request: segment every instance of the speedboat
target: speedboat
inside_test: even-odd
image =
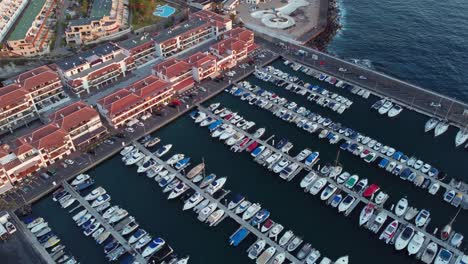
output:
[[[134,219],[132,220],[126,224],[121,232],[122,236],[123,234],[124,236],[129,234],[135,230],[139,227],[139,225]]]
[[[422,246],[425,239],[425,235],[421,232],[418,231],[413,237],[409,243],[407,248],[409,256],[410,255],[414,255],[418,253],[421,249]]]
[[[259,138],[265,133],[266,129],[264,128],[260,128],[258,129],[254,132],[253,137],[254,138],[258,139]]]
[[[47,222],[43,222],[34,226],[30,229],[33,234],[34,232],[34,234],[39,232],[43,229],[48,227],[48,223]]]
[[[79,185],[80,184],[89,179],[90,179],[90,176],[87,174],[81,174],[74,178],[74,179],[71,184],[73,186]]]
[[[287,231],[286,231],[280,239],[278,243],[281,247],[285,247],[288,242],[294,237],[294,235],[293,231],[289,230]]]
[[[346,188],[350,189],[354,187],[359,179],[359,176],[357,175],[353,175],[349,177],[346,181],[344,185]]]
[[[465,143],[468,139],[468,129],[465,127],[464,129],[460,129],[457,133],[455,139],[455,143],[456,147],[457,147]]]
[[[408,200],[405,198],[401,198],[398,202],[395,208],[395,214],[400,217],[403,216],[408,208]]]
[[[268,235],[271,238],[275,238],[283,231],[284,227],[284,226],[278,223],[274,225],[271,229]]]
[[[187,256],[183,258],[174,263],[175,264],[188,264],[189,256]]]
[[[306,264],[315,264],[318,259],[319,259],[321,255],[319,251],[315,249],[312,249],[312,250],[307,257],[305,261]]]
[[[288,159],[284,158],[280,159],[273,167],[273,171],[274,173],[278,173],[282,171],[284,169],[289,165],[289,163]]]
[[[179,185],[180,181],[179,179],[175,179],[169,183],[165,188],[164,186],[163,193],[166,193],[173,190],[175,187]]]
[[[131,145],[124,147],[120,152],[120,153],[122,156],[126,156],[128,154],[133,150],[134,150],[135,146]]]
[[[330,171],[328,175],[331,178],[335,178],[340,174],[341,174],[343,168],[340,166],[331,166],[330,169]]]
[[[295,158],[296,160],[301,162],[309,156],[312,152],[312,151],[308,149],[305,149],[301,151]]]
[[[394,105],[388,112],[388,117],[393,118],[391,117],[395,117],[401,113],[403,109],[400,105]]]
[[[158,184],[161,188],[165,187],[173,181],[176,176],[176,174],[174,173],[168,173],[168,174],[163,176],[159,182]]]
[[[186,210],[187,210],[191,209],[201,202],[204,198],[199,192],[195,192],[185,203],[183,207],[184,212]]]
[[[144,146],[148,148],[151,147],[155,146],[155,145],[161,141],[159,137],[155,137],[153,138],[148,141],[144,143]]]
[[[216,103],[214,103],[209,106],[208,109],[213,112],[220,106],[220,103],[218,102]]]
[[[414,228],[412,226],[408,225],[407,225],[400,234],[397,238],[395,242],[395,249],[397,250],[401,250],[405,248],[406,248],[409,243],[415,232]]]
[[[173,199],[178,197],[187,191],[190,187],[184,183],[182,182],[175,186],[175,187],[170,194],[169,193],[168,199]]]
[[[203,179],[200,183],[199,187],[203,189],[204,188],[209,185],[216,179],[216,175],[214,174],[210,174],[203,178]]]
[[[211,215],[207,218],[206,222],[208,223],[210,227],[214,225],[224,216],[225,212],[223,209],[219,209],[210,214]]]
[[[142,256],[145,257],[149,256],[160,250],[165,244],[165,243],[164,239],[160,238],[156,238],[146,247],[142,253]]]
[[[305,243],[307,244],[304,244],[297,254],[298,255],[296,255],[299,260],[301,260],[305,259],[308,254],[309,254],[312,249],[312,247],[310,243]]]
[[[463,235],[459,233],[455,233],[450,240],[450,244],[455,247],[460,247],[461,244],[464,238],[464,236]]]
[[[366,178],[364,179],[362,179],[357,182],[357,184],[351,189],[357,193],[361,193],[362,190],[366,187],[368,183],[368,179]]]
[[[88,194],[86,195],[84,199],[87,201],[91,201],[102,195],[106,193],[106,190],[102,187],[97,187],[97,188],[93,190]]]
[[[380,191],[375,198],[374,201],[377,205],[379,205],[386,201],[387,197],[388,199],[388,194],[387,194],[382,191]]]
[[[425,249],[421,257],[421,261],[427,264],[428,264],[432,263],[437,253],[438,247],[437,243],[431,241]]]
[[[320,199],[324,201],[324,200],[328,200],[333,194],[337,189],[336,185],[333,184],[329,184],[322,192],[320,198]]]
[[[255,226],[262,224],[270,215],[270,213],[269,211],[265,209],[261,209],[260,211],[256,213],[254,218],[252,219],[251,223],[254,227]]]
[[[157,165],[157,166],[150,168],[146,173],[146,174],[148,178],[152,178],[159,174],[164,168],[164,165]]]
[[[378,110],[379,114],[383,115],[386,114],[388,114],[386,113],[390,111],[389,110],[393,107],[393,103],[390,101],[386,101]]]
[[[337,183],[340,184],[341,184],[345,183],[350,176],[350,173],[347,172],[343,172],[337,179]]]
[[[373,214],[375,210],[375,205],[371,203],[368,203],[362,210],[360,214],[359,223],[360,227],[361,226],[368,222],[371,217]]]
[[[339,258],[333,263],[336,264],[348,264],[349,262],[349,256],[343,256]]]
[[[126,158],[125,165],[127,165],[127,166],[135,164],[141,160],[145,157],[145,154],[144,154],[140,152],[135,152],[134,154],[127,159]]]
[[[83,234],[84,232],[85,236],[89,236],[90,235],[94,232],[99,228],[101,224],[98,222],[92,224],[83,231]]]
[[[267,219],[262,226],[260,230],[263,233],[265,233],[269,231],[275,224],[275,222],[273,220],[269,219]]]
[[[370,198],[373,197],[376,192],[380,190],[380,188],[379,186],[375,184],[371,184],[366,188],[362,194],[362,196],[366,198]]]
[[[124,209],[118,209],[109,220],[110,225],[111,224],[119,222],[121,220],[128,215],[128,211]]]
[[[207,118],[208,118],[207,114],[203,112],[200,111],[198,115],[195,120],[195,123],[200,123]]]
[[[375,218],[375,220],[371,223],[369,227],[368,227],[371,232],[378,233],[378,232],[385,222],[387,220],[388,216],[386,212],[387,211],[380,211]]]
[[[449,124],[445,122],[442,121],[438,123],[435,128],[434,132],[434,136],[436,137],[444,133],[448,130]]]
[[[82,217],[88,213],[87,209],[84,209],[82,210],[73,216],[72,218],[75,222]]]
[[[284,253],[280,253],[275,256],[271,262],[273,264],[281,264],[285,261],[286,257],[285,253],[283,252]]]
[[[427,132],[435,128],[439,122],[437,119],[433,118],[432,118],[428,120],[425,125],[425,132]]]
[[[441,248],[435,259],[434,264],[448,264],[452,260],[453,254],[452,252],[444,248]]]
[[[309,167],[313,166],[318,159],[319,157],[319,152],[312,152],[305,160],[305,165]]]
[[[210,185],[206,188],[206,192],[211,195],[212,195],[216,192],[223,187],[226,182],[227,178],[225,177],[221,177],[223,178],[219,178],[210,183]]]
[[[259,146],[256,148],[251,152],[251,156],[255,158],[262,153],[265,148],[266,147],[262,145],[260,146]]]
[[[250,205],[244,213],[243,212],[242,219],[244,220],[248,220],[254,216],[261,208],[261,205],[259,203],[255,203],[251,205]]]
[[[250,207],[252,203],[250,201],[244,200],[245,201],[241,202],[239,206],[235,209],[235,213],[237,214],[241,214],[245,212],[247,209],[248,208]]]
[[[245,197],[242,195],[238,194],[234,196],[230,202],[229,200],[228,207],[227,205],[228,210],[232,210],[238,206],[239,204],[245,200]]]
[[[154,153],[157,157],[161,157],[167,153],[172,148],[172,144],[168,144],[166,145],[165,145],[161,147]]]
[[[338,207],[338,211],[340,212],[344,212],[345,211],[355,202],[356,198],[350,194],[348,194],[341,202]]]
[[[208,117],[205,119],[201,122],[200,121],[200,126],[203,127],[207,126],[215,122],[216,120],[216,119],[212,117]]]
[[[416,217],[415,222],[417,227],[423,227],[427,222],[430,216],[430,212],[424,209],[420,211]]]
[[[396,220],[393,220],[385,229],[381,234],[379,237],[379,240],[383,240],[388,244],[394,236],[398,228],[399,224],[400,223]]]
[[[308,174],[301,180],[300,185],[301,188],[307,188],[309,186],[316,180],[317,176],[315,172],[312,171]]]
[[[335,194],[332,199],[330,205],[334,208],[338,207],[338,206],[341,202],[343,198],[342,194],[340,193],[336,194]]]
[[[256,263],[257,264],[264,264],[268,263],[269,260],[273,257],[276,252],[276,248],[272,246],[267,249],[257,258]]]
[[[99,196],[95,199],[91,205],[92,207],[96,207],[100,205],[105,203],[106,202],[110,201],[111,198],[109,194],[104,194],[100,196]]]
[[[310,189],[309,192],[313,195],[315,195],[322,190],[322,188],[326,185],[327,181],[325,178],[319,178],[318,180],[314,182],[314,183]]]
[[[143,173],[147,171],[155,165],[156,163],[151,157],[147,156],[142,161],[140,166],[138,167],[137,172],[139,173]]]
[[[147,245],[150,241],[151,243],[152,238],[150,234],[147,234],[141,238],[137,241],[137,244],[136,242],[134,248],[138,250],[140,249]]]
[[[198,214],[198,215],[197,219],[202,222],[206,221],[209,216],[217,209],[218,204],[214,202],[212,203],[211,203],[200,211]]]
[[[294,238],[290,243],[289,243],[287,247],[287,251],[292,252],[298,248],[299,246],[303,241],[303,239],[297,236],[295,237]]]
[[[191,158],[189,157],[187,157],[177,162],[174,166],[175,169],[177,170],[181,170],[185,168],[190,165],[190,162]]]
[[[251,259],[256,259],[264,249],[266,245],[266,244],[265,240],[259,240],[252,246],[251,247],[248,252],[248,257]]]
[[[148,233],[143,229],[139,228],[141,229],[139,229],[133,234],[132,235],[129,239],[128,242],[130,244],[132,244],[136,242]]]

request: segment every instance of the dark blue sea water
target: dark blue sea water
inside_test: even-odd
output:
[[[421,86],[464,101],[468,103],[468,76],[466,72],[468,65],[468,1],[462,0],[447,0],[443,1],[429,0],[408,1],[404,0],[338,0],[342,14],[341,22],[343,28],[329,45],[328,51],[346,59],[353,59],[370,60],[372,67],[380,71]]]

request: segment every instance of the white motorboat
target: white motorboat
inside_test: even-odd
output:
[[[398,202],[395,208],[395,214],[400,217],[404,215],[408,208],[408,200],[405,198],[401,198]]]
[[[127,166],[135,164],[141,160],[145,157],[145,154],[140,152],[137,152],[134,154],[125,161],[125,163]]]
[[[128,211],[124,209],[120,209],[115,212],[113,216],[109,219],[109,223],[111,224],[119,222],[121,220],[128,215]]]
[[[337,182],[338,184],[342,184],[346,182],[349,177],[351,176],[350,173],[349,173],[345,171],[346,172],[341,173],[339,177],[338,175]]]
[[[111,199],[110,195],[106,194],[102,194],[104,195],[99,196],[95,199],[91,205],[92,207],[96,207],[100,205],[105,203],[106,202],[110,201]]]
[[[322,190],[322,188],[326,185],[327,181],[325,178],[319,178],[319,179],[315,181],[309,191],[312,195],[315,195]]]
[[[210,174],[205,177],[204,177],[202,181],[200,182],[199,187],[203,189],[204,188],[211,184],[216,178],[217,176],[214,174]]]
[[[144,146],[148,148],[151,147],[155,146],[157,144],[161,141],[159,137],[155,137],[153,138],[148,141],[144,143]]]
[[[457,147],[465,143],[468,139],[468,129],[465,127],[464,129],[460,129],[457,133],[455,139],[455,143],[456,147]]]
[[[409,243],[407,247],[408,253],[410,255],[414,255],[418,253],[421,249],[424,241],[425,239],[425,235],[421,232],[418,231],[413,237]]]
[[[146,173],[146,174],[148,178],[152,178],[159,174],[164,168],[164,165],[157,165],[149,169]]]
[[[248,257],[251,259],[256,259],[264,249],[266,245],[266,244],[265,240],[258,240],[255,244],[251,246],[251,247],[248,251]]]
[[[299,246],[303,241],[303,239],[301,237],[297,236],[295,236],[287,246],[287,251],[292,252],[298,248]]]
[[[388,224],[384,231],[383,231],[379,237],[379,240],[384,240],[387,244],[391,241],[395,234],[398,228],[399,224],[400,223],[396,220],[394,220],[389,224]]]
[[[217,203],[213,203],[215,202],[211,203],[200,211],[198,214],[198,215],[197,219],[202,222],[206,221],[209,216],[216,210],[218,206]]]
[[[206,192],[211,195],[212,195],[223,187],[226,182],[227,178],[225,177],[221,177],[223,178],[219,178],[210,183],[206,189]]]
[[[449,124],[445,122],[442,121],[438,123],[435,128],[434,132],[434,136],[436,137],[444,133],[448,130]]]
[[[126,156],[128,154],[133,150],[134,150],[135,146],[131,145],[124,147],[120,152],[120,153],[122,156]]]
[[[220,140],[223,141],[233,136],[236,132],[236,131],[233,127],[229,126],[226,129],[219,137]]]
[[[440,184],[437,182],[433,182],[430,186],[428,190],[428,191],[431,195],[435,195],[438,191],[440,188]]]
[[[449,264],[453,257],[453,253],[450,251],[444,248],[441,248],[434,261],[434,264]]]
[[[337,189],[337,186],[333,184],[328,184],[324,190],[323,190],[321,194],[320,199],[324,201],[329,199]]]
[[[208,109],[213,112],[218,109],[218,108],[220,105],[220,103],[218,102],[216,103],[214,103],[209,106]]]
[[[317,178],[317,176],[315,172],[312,171],[309,173],[301,180],[300,185],[301,188],[306,188],[310,186]]]
[[[31,229],[40,224],[44,223],[45,220],[43,219],[45,218],[39,217],[37,218],[28,224],[27,227],[29,229]]]
[[[273,257],[276,252],[276,248],[272,246],[271,246],[262,253],[256,260],[256,264],[264,264],[268,263],[269,260]]]
[[[425,132],[427,132],[435,128],[439,122],[437,119],[433,118],[432,118],[428,120],[425,125]]]
[[[184,183],[182,182],[175,186],[175,187],[170,194],[169,193],[168,199],[173,199],[178,197],[187,191],[190,187]]]
[[[369,227],[369,230],[372,232],[377,233],[386,221],[388,217],[386,211],[380,211],[375,218],[375,219]]]
[[[378,205],[379,205],[386,201],[389,195],[381,191],[380,191],[374,199],[375,203]]]
[[[158,149],[154,154],[158,157],[160,157],[164,156],[167,152],[169,152],[173,145],[172,144],[168,144],[166,145],[165,145]]]
[[[114,206],[113,206],[107,209],[102,215],[103,219],[107,220],[111,217],[112,217],[115,212],[120,209],[120,207],[116,205]]]
[[[187,256],[183,258],[178,260],[173,264],[188,264],[189,256]]]
[[[242,219],[246,221],[250,219],[261,209],[261,205],[258,203],[253,203],[246,209],[242,216]]]
[[[43,222],[41,223],[36,225],[30,229],[32,233],[37,233],[43,229],[48,227],[48,223],[47,222]]]
[[[386,113],[390,111],[389,110],[393,107],[393,103],[390,101],[386,101],[378,110],[379,114],[383,115],[386,114],[388,114]]]
[[[184,212],[186,210],[187,210],[191,209],[201,202],[204,198],[199,192],[195,192],[185,203],[183,207]]]
[[[257,138],[257,139],[261,137],[266,131],[266,129],[264,128],[260,128],[256,130],[253,135],[253,138]]]
[[[76,198],[70,197],[70,198],[65,200],[61,202],[60,203],[62,207],[63,208],[65,208],[63,209],[67,208],[73,204],[76,200]]]
[[[428,264],[432,263],[436,256],[438,249],[438,244],[432,241],[428,245],[424,250],[423,254],[421,256],[421,261],[424,263]]]
[[[285,247],[288,243],[294,236],[294,235],[293,231],[289,230],[287,231],[286,231],[280,239],[278,243],[281,247]]]
[[[360,214],[359,223],[360,227],[361,226],[368,222],[371,217],[373,214],[375,210],[375,205],[371,203],[368,203],[362,210]]]
[[[403,109],[400,105],[394,105],[388,112],[388,117],[393,118],[391,117],[395,117],[401,113]]]
[[[106,193],[106,190],[102,187],[97,187],[88,194],[86,195],[84,199],[87,201],[91,201],[102,195]]]
[[[280,159],[273,167],[273,171],[274,173],[278,173],[282,171],[284,169],[289,165],[289,163],[288,159],[284,158]]]
[[[271,238],[275,238],[283,231],[284,227],[284,226],[278,223],[274,225],[269,232],[268,236]]]
[[[138,242],[134,245],[135,249],[139,250],[140,249],[144,247],[150,242],[151,242],[152,238],[151,235],[147,234],[145,235],[137,241]]]
[[[315,249],[312,249],[312,250],[307,257],[305,261],[306,264],[315,264],[320,257],[321,255],[319,251]]]
[[[74,178],[74,179],[71,184],[72,186],[76,186],[80,184],[89,179],[90,179],[90,175],[86,174],[81,174]]]
[[[284,262],[286,258],[286,256],[284,252],[282,253],[280,253],[275,256],[271,262],[273,264],[280,264],[284,263]]]
[[[183,154],[175,154],[169,158],[166,162],[166,164],[172,166],[178,162],[179,161],[185,158],[185,155]]]
[[[400,233],[395,242],[395,249],[397,250],[401,250],[405,248],[406,248],[409,243],[415,232],[414,228],[411,226],[409,225],[405,227],[401,233]]]
[[[307,158],[312,152],[312,151],[308,149],[305,149],[301,151],[295,158],[296,160],[301,162]]]
[[[146,156],[140,161],[140,165],[138,166],[137,173],[144,173],[146,172],[154,166],[156,165],[156,163],[150,156]]]
[[[73,216],[72,218],[75,222],[82,217],[88,213],[87,209],[84,209],[82,210]]]
[[[336,264],[348,264],[349,262],[349,256],[343,256],[339,258],[333,263]]]
[[[415,220],[416,226],[421,227],[423,227],[428,221],[430,217],[430,212],[424,209],[422,209],[417,215]]]
[[[209,225],[210,227],[213,226],[224,216],[225,212],[223,209],[219,209],[210,214],[206,221]]]
[[[143,250],[142,255],[144,257],[150,256],[151,255],[158,251],[165,245],[165,241],[161,238],[156,238]]]
[[[350,194],[348,194],[341,202],[338,207],[338,211],[341,212],[343,212],[349,209],[349,208],[356,200],[356,198]]]
[[[207,118],[208,118],[207,114],[203,112],[200,111],[198,116],[195,120],[195,123],[200,123]]]
[[[247,209],[248,208],[250,207],[252,203],[250,201],[244,200],[244,202],[243,200],[237,208],[236,206],[235,212],[236,214],[240,214],[244,213]]]
[[[139,227],[139,225],[132,217],[131,221],[126,224],[121,232],[122,236],[123,234],[124,236],[129,234],[135,230]]]

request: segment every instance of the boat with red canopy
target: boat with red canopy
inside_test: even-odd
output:
[[[380,190],[380,187],[379,186],[375,184],[371,184],[371,185],[367,187],[363,193],[363,197],[364,197],[368,198],[373,196],[374,194]]]

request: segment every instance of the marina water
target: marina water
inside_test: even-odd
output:
[[[465,71],[468,67],[468,2],[461,0],[431,1],[425,0],[416,1],[396,0],[382,0],[378,1],[366,0],[338,0],[343,17],[341,21],[343,28],[329,45],[328,51],[348,60],[352,59],[369,60],[372,67],[377,70],[421,86],[464,101],[468,103],[468,76]]]
[[[358,226],[358,215],[364,205],[360,204],[349,217],[345,217],[316,197],[305,193],[298,187],[303,174],[299,174],[292,182],[286,182],[253,161],[248,153],[232,153],[224,144],[211,138],[207,129],[194,124],[192,119],[185,115],[155,133],[162,140],[162,144],[174,144],[173,148],[165,157],[180,152],[192,157],[192,164],[196,165],[204,159],[208,172],[229,178],[224,188],[246,195],[248,200],[261,203],[262,207],[271,211],[271,218],[302,237],[325,255],[333,259],[349,254],[351,263],[367,264],[420,263],[416,259],[407,256],[406,251],[397,252],[392,245],[387,245],[378,240],[378,236]],[[154,180],[137,174],[135,166],[126,167],[121,161],[120,155],[116,155],[88,172],[96,181],[95,186],[103,186],[112,197],[111,204],[117,204],[126,209],[135,217],[142,227],[154,236],[163,237],[180,256],[191,255],[190,263],[204,264],[227,263],[253,263],[247,256],[246,249],[256,240],[251,234],[237,249],[228,245],[228,238],[239,226],[228,218],[215,228],[210,228],[196,219],[196,214],[182,210],[183,203],[179,200],[168,200]],[[394,120],[370,111],[370,106],[378,98],[363,99],[337,88],[331,87],[299,72],[294,72],[280,60],[273,63],[275,67],[294,74],[313,84],[318,84],[353,100],[354,104],[342,116],[307,101],[303,97],[259,80],[252,76],[247,79],[252,83],[273,91],[311,109],[364,133],[409,155],[415,155],[445,172],[451,177],[465,177],[468,166],[466,159],[466,150],[454,148],[455,129],[451,128],[447,133],[435,139],[432,134],[425,134],[423,130],[426,117],[406,109]],[[376,163],[369,165],[348,152],[341,152],[339,161],[346,171],[369,179],[369,183],[375,183],[390,195],[386,208],[406,195],[411,206],[428,209],[432,214],[432,220],[428,227],[429,232],[436,227],[442,228],[455,215],[456,209],[442,201],[442,191],[435,197],[407,182],[378,168]],[[339,144],[330,145],[315,134],[309,134],[292,124],[287,124],[273,116],[270,112],[252,106],[227,93],[223,92],[206,104],[218,102],[257,123],[256,127],[267,127],[266,138],[274,134],[276,141],[284,137],[290,139],[295,145],[289,154],[293,156],[306,147],[319,151],[322,164],[335,161]],[[52,201],[51,197],[46,197],[33,206],[34,214],[43,216],[73,254],[83,264],[106,263],[102,245],[97,245],[90,237],[85,237],[72,220],[72,215]],[[467,211],[462,211],[454,225],[454,230],[468,235],[468,227],[464,224],[468,219]]]

